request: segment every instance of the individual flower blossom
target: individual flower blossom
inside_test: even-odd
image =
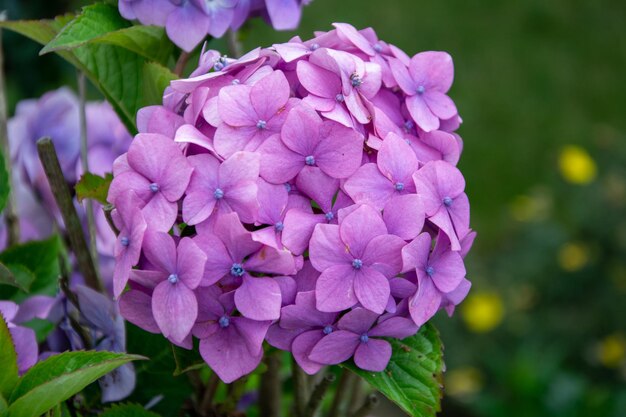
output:
[[[266,246],[254,240],[251,233],[244,228],[235,212],[220,216],[211,233],[201,233],[194,240],[204,249],[208,257],[202,285],[207,286],[215,283],[226,276],[237,288],[234,292],[234,302],[243,316],[255,320],[274,320],[279,318],[282,301],[280,284],[270,277],[257,277],[250,274],[253,272],[265,274],[289,275],[296,273],[296,266],[292,255],[287,250],[279,250]]]
[[[453,250],[457,251],[461,249],[459,239],[463,238],[469,231],[469,201],[467,196],[464,192],[465,181],[460,171],[449,163],[442,161],[434,161],[427,164],[413,175],[417,192],[423,202],[427,219],[437,226],[448,236]]]
[[[252,86],[238,84],[220,89],[218,106],[219,116],[223,122],[218,126],[215,133],[214,144],[216,150],[222,157],[228,157],[238,150],[255,151],[263,141],[272,135],[279,132],[284,122],[290,107],[290,87],[282,71],[275,71]]]
[[[369,163],[361,166],[355,174],[348,179],[344,185],[345,192],[357,203],[369,204],[381,210],[384,206],[393,196],[411,193],[415,193],[415,185],[411,176],[417,171],[419,164],[416,156],[411,150],[409,145],[397,135],[390,133],[383,142],[377,157],[376,163]]]
[[[268,225],[253,232],[253,239],[278,250],[284,249],[282,236],[285,228],[286,214],[293,209],[308,213],[312,213],[310,202],[307,198],[301,195],[295,194],[290,195],[284,185],[279,185],[271,184],[259,178],[258,185],[258,196],[259,210],[257,218],[258,225]]]
[[[233,30],[239,29],[246,20],[254,16],[261,15],[277,30],[292,30],[297,28],[301,17],[301,8],[312,0],[156,0],[119,0],[119,12],[125,18],[131,20],[138,20],[145,25],[153,25],[165,27],[168,37],[178,46],[189,53],[209,35],[215,38],[221,38],[229,28]]]
[[[157,134],[139,134],[133,141],[127,154],[127,165],[122,168],[115,177],[110,186],[108,197],[108,201],[115,204],[120,194],[127,190],[133,190],[142,201],[144,205],[142,209],[146,222],[157,230],[164,231],[169,230],[176,220],[178,208],[176,201],[181,198],[189,182],[193,169],[175,142],[167,137]]]
[[[235,211],[244,222],[251,223],[255,221],[258,212],[257,191],[257,180],[259,176],[260,158],[258,154],[247,152],[236,152],[223,162],[208,154],[193,155],[188,158],[189,163],[194,169],[183,203],[183,220],[190,225],[196,225],[216,216]]]
[[[454,291],[463,283],[463,287],[459,289],[459,294],[453,294],[449,300],[454,303],[458,297],[465,298],[463,292],[466,287],[464,283],[465,269],[461,255],[457,252],[450,250],[448,241],[440,236],[434,249],[431,254],[431,247],[432,237],[427,233],[423,233],[402,249],[403,271],[415,270],[417,275],[418,289],[409,301],[409,311],[415,323],[420,326],[430,319],[439,309],[443,300],[443,294],[448,294]]]
[[[99,351],[126,352],[126,339],[124,321],[119,312],[117,305],[111,301],[109,297],[84,286],[78,285],[72,291],[76,294],[80,311],[80,321],[89,331],[93,344],[92,348]],[[102,402],[108,402],[119,401],[129,396],[135,388],[136,377],[133,364],[129,363],[117,368],[103,377],[98,381],[102,391]]]
[[[317,311],[314,291],[299,292],[294,304],[282,308],[280,323],[273,326],[275,330],[271,331],[272,337],[267,339],[271,344],[285,350],[291,351],[299,366],[308,374],[314,374],[322,368],[323,364],[310,360],[309,356],[314,346],[325,336],[336,330],[336,320],[339,314]]]
[[[12,341],[14,345],[17,356],[17,367],[20,374],[24,373],[37,362],[38,356],[38,346],[34,330],[20,325],[13,322],[18,314],[20,307],[15,303],[11,301],[0,301],[0,319],[4,319],[9,329]]]
[[[137,270],[133,276],[134,280],[147,287],[155,288],[152,295],[152,310],[155,321],[164,336],[170,338],[177,343],[182,343],[190,332],[197,317],[198,303],[193,290],[198,287],[202,279],[207,256],[192,239],[187,237],[183,238],[176,244],[173,238],[166,233],[148,231],[144,237],[144,254],[150,264],[151,269]]]
[[[362,147],[362,138],[358,133],[332,121],[322,121],[315,111],[305,105],[301,105],[291,110],[285,121],[280,134],[270,138],[260,147],[259,152],[262,156],[261,161],[261,176],[269,182],[279,184],[287,182],[300,174],[305,178],[309,173],[308,168],[313,170],[317,168],[327,175],[333,178],[346,178],[356,171],[361,161]]]
[[[271,322],[267,321],[258,321],[239,316],[233,315],[235,309],[234,294],[231,292],[223,294],[214,287],[201,287],[195,291],[203,301],[200,306],[197,322],[193,329],[194,335],[200,339],[200,352],[203,358],[225,383],[229,383],[249,373],[257,367],[263,355],[262,344]]]
[[[345,361],[354,355],[354,362],[359,368],[374,372],[379,372],[385,369],[391,357],[392,351],[391,345],[381,337],[392,337],[402,339],[416,333],[418,327],[408,319],[401,317],[391,317],[374,325],[379,315],[363,308],[356,308],[343,316],[337,324],[337,330],[326,335],[314,346],[309,355],[309,359],[324,364],[337,364]]]
[[[133,190],[127,190],[121,194],[117,202],[116,210],[113,215],[114,221],[119,232],[115,245],[114,254],[116,260],[113,280],[114,296],[119,297],[126,285],[129,277],[131,268],[137,264],[140,257],[143,240],[147,225],[140,208],[141,202]]]
[[[310,248],[310,258],[314,267],[322,273],[316,284],[317,308],[321,311],[334,312],[350,308],[359,303],[364,307],[379,314],[383,313],[389,299],[390,289],[388,279],[401,271],[399,251],[406,243],[400,238],[389,234],[383,220],[375,209],[366,205],[362,205],[348,215],[337,225],[318,224],[311,239]]]
[[[458,113],[455,104],[446,94],[452,85],[454,69],[451,56],[444,52],[423,52],[414,56],[409,63],[408,67],[398,60],[391,60],[391,69],[398,84],[407,96],[406,105],[415,123],[426,132],[438,129],[442,120],[450,119]]]

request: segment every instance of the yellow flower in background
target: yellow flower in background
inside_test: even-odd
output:
[[[579,270],[586,266],[589,260],[589,251],[587,247],[581,243],[571,242],[565,244],[560,248],[557,256],[559,265],[564,270],[570,272],[574,272]]]
[[[481,333],[488,332],[492,330],[501,323],[504,315],[504,309],[502,299],[500,295],[494,292],[477,292],[469,296],[462,305],[461,312],[461,316],[470,330],[477,333]]]
[[[571,183],[584,185],[590,183],[595,179],[597,171],[596,163],[583,147],[573,145],[568,145],[563,147],[559,156],[559,166],[561,174],[565,180]]]
[[[445,391],[448,395],[455,396],[464,396],[474,394],[480,391],[483,385],[483,375],[479,369],[472,367],[461,367],[463,368],[453,369],[444,375],[444,383]]]
[[[622,334],[614,334],[606,337],[598,344],[597,351],[598,359],[602,365],[608,368],[617,368],[622,364],[626,356],[626,342]]]

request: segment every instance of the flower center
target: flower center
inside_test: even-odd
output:
[[[120,243],[121,245],[126,247],[130,245],[129,244],[130,242],[128,237],[125,236],[120,238]]]
[[[149,189],[154,193],[158,192],[159,190],[159,185],[156,183],[152,183],[149,185]]]
[[[332,211],[328,211],[330,212],[325,213],[325,217],[327,221],[331,221],[334,217],[334,215]]]
[[[309,166],[311,166],[315,165],[315,157],[312,155],[310,155],[305,158],[305,164]]]
[[[244,275],[245,271],[242,264],[238,263],[234,263],[231,268],[230,271],[231,276],[240,277]]]
[[[351,83],[352,86],[356,88],[361,86],[363,82],[361,78],[357,73],[353,73],[350,77]]]
[[[413,121],[411,120],[406,120],[404,124],[405,131],[409,132],[410,131],[414,128],[415,125]]]
[[[378,44],[374,44],[373,47],[374,50],[379,53],[382,52],[383,48],[380,44],[376,43]]]
[[[421,86],[418,86],[416,91],[418,95],[420,95],[424,94],[425,90],[425,87],[423,85],[419,85]]]
[[[447,207],[451,207],[452,203],[453,203],[453,199],[449,197],[444,197],[442,201],[443,201],[443,204]]]
[[[404,184],[401,182],[397,182],[396,184],[395,182],[394,188],[398,191],[402,191],[404,188]]]
[[[429,277],[432,277],[435,273],[435,271],[433,267],[432,266],[428,266],[425,271]]]
[[[327,335],[333,332],[333,327],[330,325],[326,325],[323,330],[323,332],[326,336]]]
[[[218,188],[214,191],[214,198],[218,200],[222,199],[224,196],[224,191],[222,189]]]
[[[336,95],[335,100],[340,103],[344,102],[345,98],[343,94],[340,93]]]
[[[363,263],[361,259],[354,259],[352,262],[352,264],[353,268],[358,270],[362,268],[363,264]]]
[[[231,81],[231,84],[234,85],[238,85],[242,82],[238,79],[235,79]]]
[[[227,328],[230,324],[230,319],[226,316],[222,316],[218,321],[220,328]]]
[[[267,122],[263,120],[259,120],[256,125],[257,128],[261,130],[265,129],[267,124]]]
[[[283,222],[279,221],[274,226],[274,227],[277,232],[281,232],[284,228],[284,226]]]
[[[365,333],[361,335],[360,338],[361,343],[367,343],[369,340],[369,336]]]
[[[286,190],[288,193],[292,191],[292,185],[289,183],[284,183],[284,186]]]
[[[170,274],[168,277],[168,282],[172,284],[176,284],[179,280],[179,278],[177,274]]]
[[[312,51],[313,51],[317,50],[320,46],[319,44],[315,43],[311,45],[309,49]]]
[[[214,69],[217,71],[221,71],[227,64],[226,58],[228,58],[224,55],[219,58],[216,61],[214,65]]]

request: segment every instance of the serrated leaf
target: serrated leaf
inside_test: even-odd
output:
[[[99,3],[83,7],[82,13],[69,23],[41,50],[40,54],[44,54],[52,51],[67,50],[90,43],[100,43],[118,46],[134,52],[150,60],[166,63],[173,51],[174,46],[167,36],[163,28],[155,26],[145,26],[141,25],[131,26],[129,22],[122,18],[114,5]]]
[[[141,405],[135,404],[117,404],[109,408],[104,411],[99,417],[158,417],[159,415],[155,413],[145,409]]]
[[[18,379],[18,374],[17,357],[13,341],[6,322],[0,313],[0,364],[2,364],[2,370],[0,373],[0,395],[5,398],[9,397]]]
[[[22,265],[16,264],[5,265],[0,262],[0,284],[10,285],[19,289],[24,292],[28,293],[32,284],[35,279],[35,275],[29,269]]]
[[[136,133],[135,115],[140,108],[152,104],[158,104],[162,103],[162,98],[153,92],[158,91],[160,96],[166,86],[164,79],[172,79],[177,77],[166,68],[158,65],[159,71],[155,73],[154,69],[157,64],[148,62],[145,58],[130,50],[110,44],[100,43],[88,43],[70,50],[60,50],[56,52],[83,72],[101,92],[114,108],[121,120],[132,134]],[[22,34],[44,45],[50,42],[72,17],[67,15],[53,20],[5,22],[0,22],[0,26]]]
[[[344,365],[349,369],[360,376],[411,416],[416,417],[435,417],[440,408],[440,403],[442,392],[443,348],[437,329],[431,324],[427,322],[416,335],[402,340],[392,339],[388,341],[392,344],[393,353],[391,359],[385,371],[376,373],[365,371],[358,368],[352,363]]]
[[[3,211],[6,205],[10,191],[9,176],[6,164],[6,160],[2,151],[0,151],[0,213]]]
[[[55,295],[56,291],[57,281],[59,274],[59,258],[64,254],[62,244],[58,236],[54,236],[46,240],[38,241],[33,241],[18,245],[15,245],[0,253],[0,262],[12,270],[13,274],[19,276],[27,273],[26,270],[34,275],[34,279],[29,287],[29,291],[34,294]],[[0,298],[8,299],[9,298],[20,301],[26,297],[25,293],[19,293],[16,288],[5,286],[0,286]]]
[[[71,49],[83,45],[93,39],[114,31],[131,26],[129,22],[121,17],[117,9],[112,5],[101,3],[96,3],[83,8],[81,13],[60,30],[50,42],[46,44],[40,52],[40,55],[50,52],[62,49]]]
[[[30,417],[40,415],[79,392],[94,381],[118,367],[133,360],[146,359],[140,356],[109,352],[80,351],[78,352],[67,352],[56,355],[36,364],[19,380],[10,397],[9,415],[13,417]]]
[[[176,367],[173,374],[174,376],[178,376],[184,373],[202,368],[206,364],[200,355],[197,344],[190,350],[180,348],[172,344],[172,351]]]
[[[75,188],[77,198],[79,202],[86,198],[95,200],[104,205],[107,205],[107,196],[110,184],[113,178],[112,174],[108,173],[103,177],[88,172],[81,177]]]

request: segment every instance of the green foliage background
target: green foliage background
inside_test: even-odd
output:
[[[285,41],[297,33],[306,39],[314,30],[327,30],[334,21],[350,22],[357,27],[373,26],[381,39],[397,45],[411,55],[422,50],[447,50],[455,58],[456,80],[451,92],[465,122],[459,131],[466,144],[460,167],[465,175],[472,208],[472,225],[480,234],[468,259],[468,277],[474,282],[473,294],[490,294],[503,304],[502,318],[478,334],[467,325],[471,311],[463,309],[451,319],[440,316],[437,320],[446,349],[448,394],[443,405],[443,416],[626,416],[626,216],[626,30],[626,2],[614,0],[486,1],[444,0],[315,0],[306,10],[299,31],[292,33],[275,33],[261,21],[254,21],[244,42],[247,48]],[[37,96],[62,84],[75,85],[75,72],[53,54],[36,58],[40,47],[16,34],[4,33],[10,113],[19,99]],[[575,185],[564,180],[558,170],[558,154],[565,144],[582,145],[598,166],[598,176],[588,185]],[[52,17],[88,2],[60,0],[0,0],[0,10],[8,9],[9,19]],[[582,248],[577,268],[563,268],[563,248],[574,242]]]

